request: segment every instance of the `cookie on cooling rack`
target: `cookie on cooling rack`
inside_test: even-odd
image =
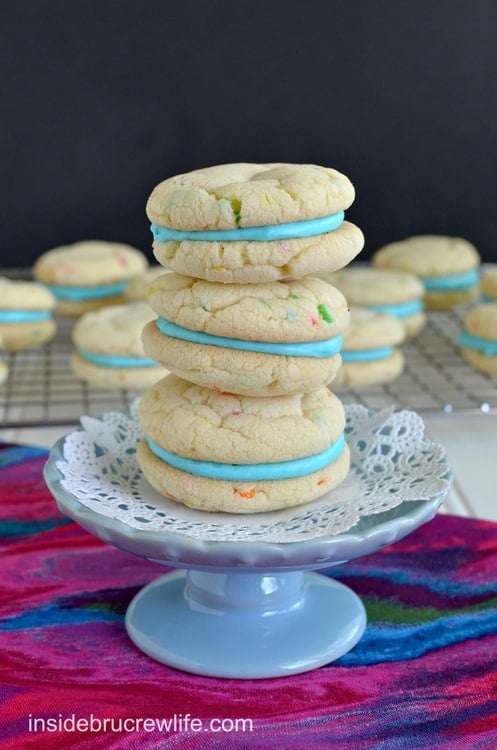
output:
[[[9,370],[8,366],[6,362],[2,360],[0,360],[0,387],[6,381],[8,376]]]
[[[372,257],[372,265],[378,268],[407,271],[420,277],[425,287],[424,302],[426,309],[433,310],[449,309],[459,305],[470,304],[477,299],[479,291],[479,275],[480,257],[475,247],[463,238],[434,235],[422,235],[410,237],[402,241],[391,243],[379,249]]]
[[[395,316],[403,324],[407,338],[417,335],[426,322],[423,301],[424,288],[422,282],[414,275],[406,272],[375,268],[368,265],[359,264],[350,266],[324,278],[335,286],[343,293],[349,304],[353,306],[365,307],[377,312],[385,312]]]
[[[297,392],[308,392],[331,382],[340,366],[341,335],[349,322],[347,303],[342,294],[327,282],[313,277],[285,282],[270,282],[263,284],[221,284],[172,273],[161,276],[152,283],[149,296],[150,305],[159,316],[157,320],[146,325],[143,332],[143,343],[146,354],[183,379],[214,389],[250,396],[282,395]]]
[[[332,272],[348,264],[363,247],[364,239],[361,231],[354,225],[344,220],[344,211],[352,204],[355,195],[353,186],[347,177],[334,169],[310,164],[263,164],[235,163],[214,166],[171,177],[157,185],[149,197],[146,210],[152,224],[154,255],[160,263],[182,274],[215,282],[232,283],[258,283]]]
[[[480,293],[481,293],[480,301],[484,303],[487,302],[497,302],[497,264],[489,264],[484,266],[481,273]]]
[[[54,296],[49,291],[39,284],[28,281],[14,280],[0,276],[0,349],[15,352],[21,351],[36,347],[46,343],[52,339],[56,332],[56,324],[53,318],[53,313],[56,303]]]
[[[231,513],[251,513],[275,510],[307,503],[331,490],[344,480],[349,470],[350,456],[344,437],[345,417],[342,403],[325,387],[309,393],[265,398],[255,398],[222,393],[187,382],[171,374],[147,390],[139,401],[140,422],[145,436],[138,447],[137,457],[146,479],[160,492],[187,506],[206,511],[221,511]]]
[[[93,309],[124,302],[123,294],[130,279],[145,269],[148,263],[144,254],[135,248],[119,243],[95,240],[88,240],[52,249],[42,254],[33,266],[36,279],[48,287],[57,299],[57,313],[69,316],[78,316]]]
[[[351,319],[350,325],[343,336],[342,365],[333,384],[334,389],[338,390],[342,387],[362,388],[390,382],[400,375],[404,366],[404,355],[397,346],[404,341],[405,331],[401,322],[395,317],[387,313],[377,312],[363,308],[352,307],[350,311]]]
[[[458,341],[463,358],[476,369],[493,377],[497,377],[497,302],[477,305],[467,313],[463,321],[463,329],[460,333]]]
[[[77,377],[93,386],[108,389],[120,389],[143,390],[164,376],[164,368],[146,356],[141,341],[142,328],[155,317],[147,302],[135,302],[122,305],[116,305],[89,312],[79,318],[72,331],[72,339],[76,349],[71,358],[71,367]]]
[[[153,281],[159,276],[169,272],[167,269],[160,265],[152,265],[142,272],[131,278],[124,292],[124,296],[126,300],[131,302],[136,301],[147,301],[150,287]]]

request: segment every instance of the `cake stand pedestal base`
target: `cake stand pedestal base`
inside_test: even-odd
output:
[[[344,585],[318,573],[301,571],[266,573],[207,572],[196,570],[180,570],[161,577],[142,589],[131,602],[126,614],[126,630],[138,648],[157,661],[185,671],[208,676],[230,678],[265,678],[285,676],[308,671],[337,659],[355,646],[365,630],[366,616],[363,604],[357,595]]]

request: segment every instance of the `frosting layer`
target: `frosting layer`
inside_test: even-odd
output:
[[[318,471],[337,459],[345,447],[345,439],[343,433],[339,439],[325,450],[317,454],[283,462],[248,464],[226,464],[217,462],[203,461],[187,458],[171,453],[157,445],[151,438],[145,435],[146,442],[153,453],[159,458],[174,467],[185,472],[203,477],[228,481],[259,481],[278,480],[303,476]]]
[[[147,358],[105,354],[96,353],[83,349],[78,349],[79,355],[88,361],[98,365],[106,367],[125,368],[133,368],[159,366],[154,360]]]
[[[497,355],[497,341],[475,336],[464,329],[459,335],[458,342],[461,347],[475,349],[488,356],[493,356]]]
[[[385,347],[381,348],[364,350],[355,350],[343,351],[341,355],[344,363],[351,362],[380,360],[389,357],[393,352],[393,347]]]
[[[111,284],[91,287],[79,286],[60,286],[44,284],[44,286],[52,292],[56,298],[73,301],[89,299],[97,299],[116,295],[122,293],[126,288],[128,280]]]
[[[401,318],[407,317],[423,311],[423,304],[421,300],[413,300],[402,303],[381,305],[368,305],[368,308],[375,311],[388,313],[396,317]]]
[[[151,229],[154,239],[160,242],[193,240],[200,241],[266,241],[296,239],[327,233],[338,228],[344,219],[344,212],[341,211],[330,215],[302,221],[263,226],[243,227],[228,230],[184,231],[172,229],[152,224]]]
[[[157,328],[165,335],[195,343],[212,345],[227,348],[287,356],[327,358],[339,353],[342,346],[342,335],[320,341],[312,342],[269,342],[251,341],[233,338],[221,337],[184,328],[163,318],[159,317],[156,321]]]
[[[15,323],[38,322],[51,319],[52,315],[50,310],[0,310],[0,323]]]
[[[458,274],[436,277],[422,277],[423,283],[427,291],[438,291],[463,289],[470,288],[479,282],[479,269],[472,269],[470,271]]]

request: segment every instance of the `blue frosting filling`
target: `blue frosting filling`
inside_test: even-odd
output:
[[[344,363],[351,362],[380,360],[389,357],[393,351],[393,347],[385,347],[381,348],[364,350],[357,350],[343,351],[341,356]]]
[[[106,367],[125,368],[133,368],[159,366],[155,361],[148,358],[135,357],[115,355],[95,353],[84,349],[79,349],[78,351],[81,356],[88,361],[98,365]]]
[[[109,296],[113,296],[121,293],[127,288],[128,280],[112,284],[89,287],[81,286],[68,286],[44,285],[53,293],[56,298],[64,300],[75,301],[104,298]]]
[[[333,214],[308,220],[264,226],[245,227],[223,230],[205,230],[185,231],[172,229],[152,224],[151,229],[154,239],[161,242],[193,240],[198,241],[269,241],[302,238],[331,232],[340,226],[344,219],[344,211]]]
[[[326,358],[339,353],[342,345],[342,337],[338,336],[329,339],[313,342],[287,342],[289,343],[251,341],[240,339],[217,336],[184,328],[163,318],[159,317],[156,321],[157,328],[166,335],[195,343],[231,348],[242,350],[287,356]]]
[[[413,300],[402,303],[381,305],[368,305],[369,309],[379,312],[385,312],[400,318],[408,317],[423,311],[423,304],[421,300]]]
[[[310,474],[323,468],[339,457],[345,446],[345,439],[343,433],[339,439],[325,450],[317,454],[296,459],[281,462],[250,464],[226,464],[218,462],[204,461],[187,458],[171,453],[157,445],[150,437],[144,436],[152,452],[159,458],[175,468],[198,476],[229,481],[261,481],[278,480],[303,476]]]
[[[479,269],[473,269],[468,272],[446,276],[434,277],[422,277],[423,283],[427,291],[446,291],[471,288],[479,282]]]
[[[479,300],[483,303],[490,303],[497,302],[497,297],[484,294],[482,294]]]
[[[488,356],[493,356],[497,355],[497,341],[475,336],[467,331],[464,330],[460,332],[458,340],[459,345],[464,348],[470,348],[475,349]]]
[[[38,322],[48,320],[52,317],[51,310],[0,310],[0,323],[15,323]]]

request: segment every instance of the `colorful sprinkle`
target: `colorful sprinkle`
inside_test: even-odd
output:
[[[328,482],[327,481],[327,480],[323,478],[322,477],[319,481],[318,479],[317,485],[320,486]]]
[[[310,316],[310,321],[312,326],[316,326],[318,323],[318,319],[314,316]]]
[[[317,308],[321,318],[326,322],[328,323],[332,323],[333,322],[333,318],[324,304],[319,304]]]
[[[289,310],[287,313],[286,317],[288,321],[293,322],[297,321],[299,319],[299,315],[297,311],[293,310]]]
[[[201,309],[205,310],[203,311],[208,311],[208,307],[205,303],[201,303],[200,305]]]
[[[252,489],[245,491],[240,490],[236,488],[233,488],[233,492],[239,495],[244,498],[249,499],[253,497],[255,493],[255,489]]]
[[[230,201],[231,207],[235,217],[235,222],[239,227],[241,220],[241,204],[239,200],[235,199],[231,199]]]
[[[290,299],[300,299],[300,295],[293,293],[290,295]]]
[[[242,411],[240,410],[233,410],[231,413],[232,416],[240,416],[242,413]]]

